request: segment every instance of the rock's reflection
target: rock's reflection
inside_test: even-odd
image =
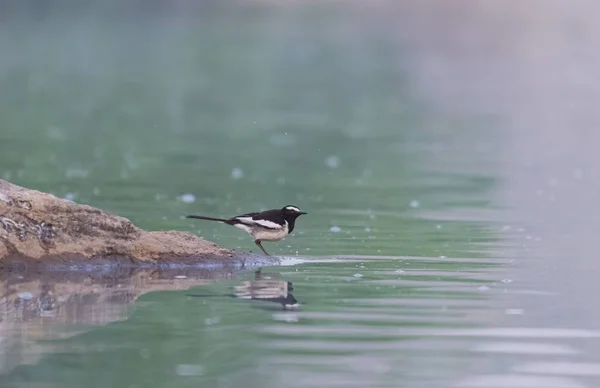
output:
[[[230,278],[233,272],[225,270],[203,270],[197,269],[175,270],[124,269],[110,272],[57,272],[53,271],[39,272],[0,272],[0,374],[7,372],[17,365],[22,364],[34,363],[44,351],[44,343],[39,341],[71,337],[84,331],[91,326],[103,325],[126,319],[131,304],[142,295],[153,291],[184,290],[197,286],[210,284],[212,280]]]

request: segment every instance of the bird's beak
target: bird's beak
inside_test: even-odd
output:
[[[300,212],[301,215],[305,215],[308,213],[304,212]]]

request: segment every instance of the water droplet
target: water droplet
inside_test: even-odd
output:
[[[506,309],[505,312],[505,314],[510,315],[522,315],[524,314],[524,310],[522,309]]]
[[[20,299],[27,300],[27,301],[32,299],[33,298],[33,294],[30,292],[22,292],[18,294],[18,296]]]
[[[12,199],[6,195],[0,192],[0,201],[2,201],[8,204],[10,204],[12,203]]]
[[[353,275],[353,277],[358,278],[364,277],[363,276],[363,275],[359,273],[357,273]]]
[[[330,229],[330,231],[336,233],[341,232],[341,228],[337,226],[332,226]]]
[[[196,201],[196,196],[190,193],[184,193],[186,194],[182,194],[179,198],[179,200],[185,203],[192,203]]]
[[[440,259],[445,259],[448,257],[441,255],[443,256],[439,256]]]
[[[89,170],[81,168],[73,167],[71,167],[67,169],[65,173],[65,177],[69,179],[82,179],[86,178],[89,174]]]
[[[509,279],[504,279],[503,278],[502,283],[508,284],[513,282],[513,280]]]
[[[338,168],[340,164],[340,160],[339,157],[335,156],[329,156],[325,161],[326,165],[331,168]]]
[[[442,225],[438,224],[436,225],[436,229],[438,229],[438,230],[442,228]]]
[[[398,269],[394,271],[396,272],[394,273],[404,273],[405,271],[400,269]]]
[[[418,208],[420,206],[420,202],[417,200],[412,200],[409,205],[410,205],[410,207],[414,208]]]
[[[65,140],[67,137],[66,133],[64,129],[56,126],[50,126],[46,128],[46,136],[54,140],[61,141]]]
[[[205,325],[212,325],[216,324],[220,322],[220,318],[218,317],[213,317],[211,318],[206,318],[204,321]]]
[[[92,195],[99,196],[101,193],[101,191],[98,187],[94,187],[92,193],[94,194]]]
[[[76,199],[77,194],[75,193],[70,192],[65,194],[64,199],[66,199],[70,201],[74,201],[75,197]]]
[[[187,276],[183,275],[177,275],[173,277],[176,279],[187,279]]]
[[[477,290],[482,291],[488,291],[490,288],[487,286],[481,286],[477,288],[479,289]]]
[[[180,376],[199,376],[204,374],[204,369],[201,365],[189,364],[180,364],[176,366],[176,374]]]
[[[233,179],[239,179],[243,177],[244,175],[244,173],[242,169],[237,167],[232,170],[231,175]]]
[[[364,231],[368,233],[369,232],[371,232],[371,228],[369,227],[365,227]]]

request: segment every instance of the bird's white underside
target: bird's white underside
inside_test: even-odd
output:
[[[245,231],[252,236],[255,240],[270,241],[278,241],[284,238],[288,233],[288,224],[285,220],[285,225],[282,226],[276,223],[265,220],[253,220],[249,217],[238,218],[237,219],[244,223],[233,225],[237,228]]]

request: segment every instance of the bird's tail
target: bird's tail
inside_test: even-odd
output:
[[[229,224],[232,224],[231,220],[222,218],[216,218],[203,216],[193,215],[189,215],[185,217],[188,218],[205,220],[221,222]]]

